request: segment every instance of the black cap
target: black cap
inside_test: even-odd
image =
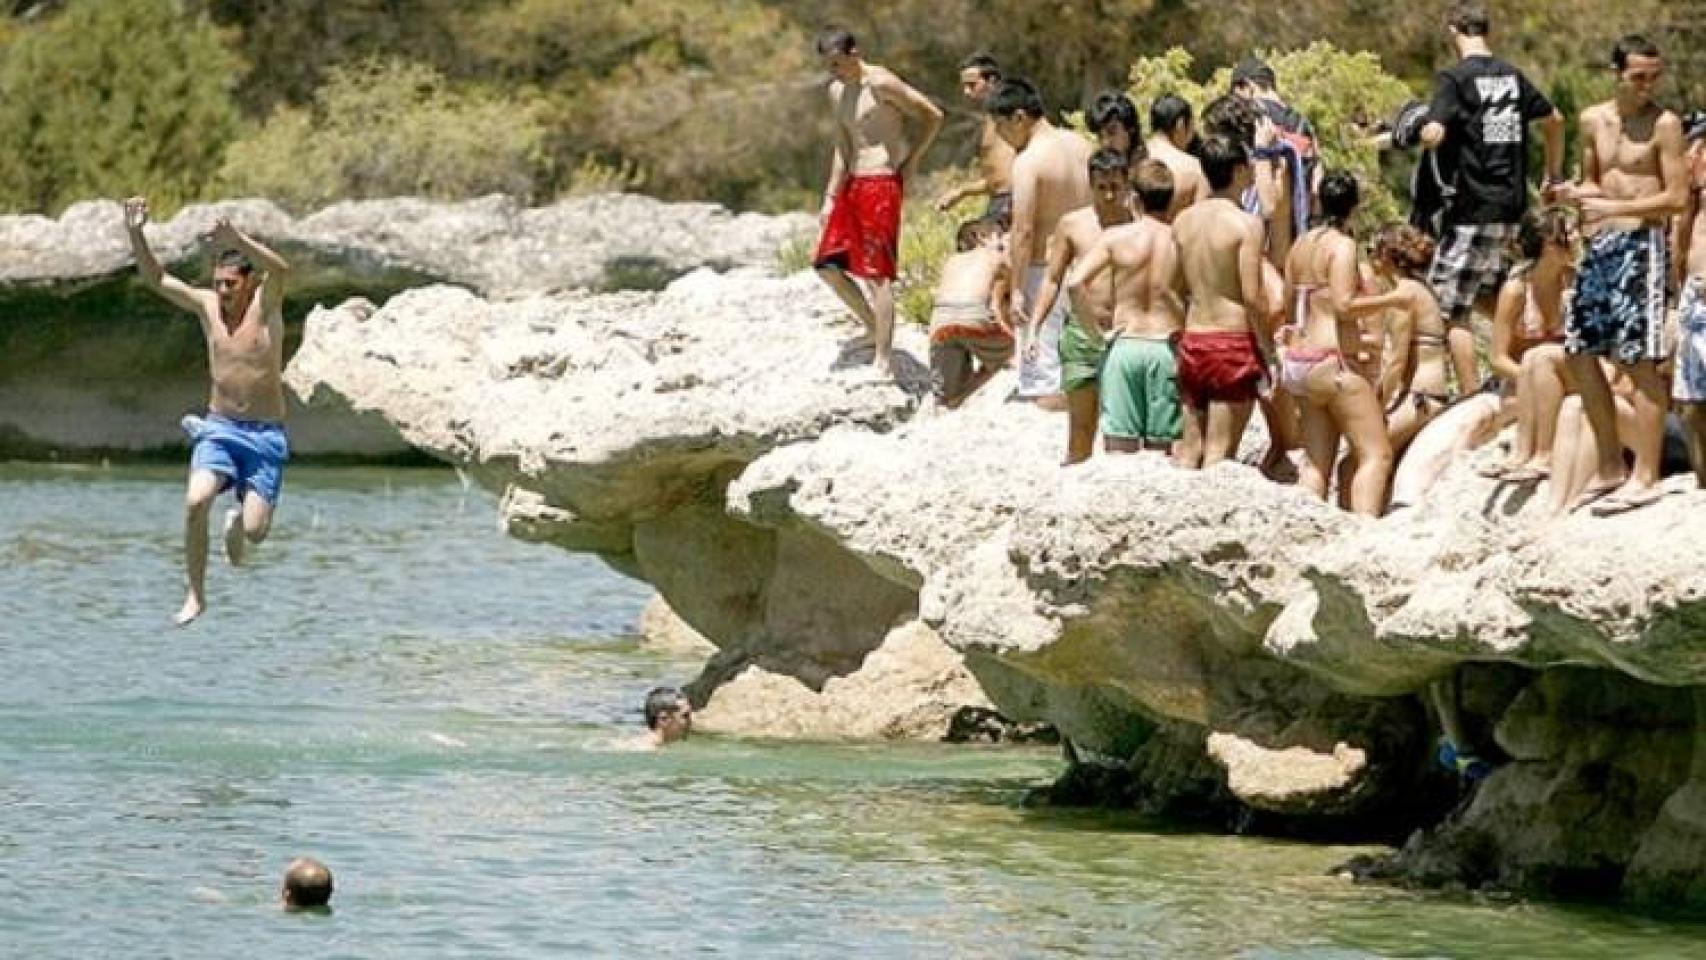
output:
[[[1255,82],[1270,89],[1277,87],[1276,74],[1270,66],[1253,56],[1247,56],[1234,67],[1231,76],[1231,82],[1234,86],[1248,82]]]

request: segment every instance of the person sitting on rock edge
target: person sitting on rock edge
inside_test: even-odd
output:
[[[281,886],[281,904],[286,911],[316,910],[329,910],[329,902],[334,890],[333,874],[325,864],[311,857],[299,857],[289,864],[284,874]]]
[[[686,739],[691,733],[693,721],[693,709],[686,696],[679,689],[672,687],[657,687],[648,692],[643,708],[650,746],[655,749]]]
[[[1011,361],[1015,348],[1010,312],[1010,274],[1004,234],[995,218],[986,217],[961,223],[956,238],[957,251],[941,267],[929,331],[932,393],[941,407],[955,409]]]

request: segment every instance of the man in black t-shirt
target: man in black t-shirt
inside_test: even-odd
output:
[[[1529,123],[1540,120],[1544,137],[1546,191],[1562,180],[1564,118],[1518,69],[1493,56],[1487,42],[1490,21],[1483,2],[1458,3],[1447,19],[1447,28],[1460,61],[1437,75],[1428,121],[1421,133],[1421,145],[1441,152],[1442,167],[1455,171],[1442,237],[1428,278],[1449,325],[1448,342],[1460,393],[1468,393],[1478,385],[1473,335],[1467,322],[1478,304],[1486,313],[1510,266],[1508,248],[1528,203],[1527,153]]]

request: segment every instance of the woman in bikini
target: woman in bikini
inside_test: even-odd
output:
[[[1374,241],[1372,253],[1375,277],[1390,289],[1384,294],[1360,298],[1351,304],[1352,315],[1371,310],[1386,312],[1388,346],[1378,383],[1378,391],[1386,411],[1387,433],[1396,456],[1400,455],[1422,428],[1451,404],[1447,383],[1448,358],[1445,325],[1433,291],[1421,280],[1432,262],[1435,243],[1430,237],[1405,223],[1385,226]]]
[[[1351,510],[1367,517],[1381,514],[1393,460],[1382,404],[1373,385],[1344,360],[1361,349],[1361,330],[1351,307],[1360,283],[1356,241],[1345,231],[1360,198],[1356,179],[1345,173],[1328,174],[1319,190],[1325,224],[1310,231],[1294,245],[1287,259],[1288,315],[1294,317],[1302,332],[1281,363],[1280,386],[1300,401],[1306,458],[1301,477],[1301,485],[1325,500],[1341,437],[1347,440],[1357,465],[1350,483]]]
[[[1560,410],[1566,397],[1576,392],[1573,379],[1568,372],[1563,342],[1569,291],[1573,288],[1577,238],[1572,217],[1567,209],[1556,207],[1526,213],[1516,239],[1520,263],[1502,288],[1495,311],[1493,356],[1495,376],[1515,386],[1518,432],[1508,459],[1482,469],[1482,476],[1517,483],[1532,483],[1544,479],[1549,473]]]

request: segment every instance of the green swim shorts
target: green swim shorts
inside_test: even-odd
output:
[[[1081,327],[1075,318],[1069,316],[1064,325],[1060,339],[1059,351],[1062,367],[1062,392],[1069,393],[1096,385],[1104,353],[1103,346]]]
[[[1114,340],[1108,352],[1101,376],[1100,412],[1100,430],[1105,437],[1156,442],[1177,440],[1181,435],[1182,425],[1174,351],[1169,341],[1123,336]]]

